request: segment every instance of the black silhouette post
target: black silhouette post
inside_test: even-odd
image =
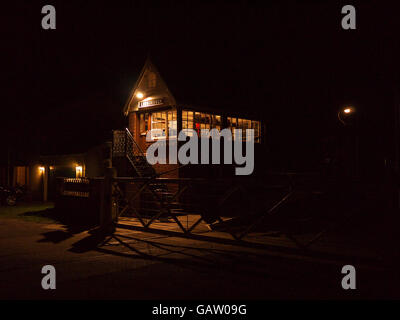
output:
[[[113,233],[115,228],[114,222],[115,210],[115,205],[113,197],[113,184],[114,180],[117,176],[117,169],[111,166],[111,161],[106,161],[107,165],[104,172],[104,179],[103,188],[102,201],[100,221],[100,226],[103,232],[108,233]]]

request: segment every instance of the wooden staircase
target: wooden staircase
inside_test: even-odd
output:
[[[112,156],[113,163],[117,168],[118,175],[126,177],[154,178],[159,176],[153,166],[149,164],[146,158],[146,155],[135,140],[127,127],[125,130],[115,130],[113,133]],[[160,210],[157,205],[161,202],[166,201],[172,197],[173,193],[168,190],[168,186],[164,183],[154,181],[148,183],[148,191],[142,193],[141,202],[144,206],[142,209],[147,212],[151,217],[153,211],[153,213],[159,212]]]

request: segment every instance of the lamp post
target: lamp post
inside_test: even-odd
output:
[[[359,145],[357,127],[357,122],[356,115],[357,117],[356,109],[352,106],[345,106],[338,111],[337,116],[340,122],[345,126],[344,131],[345,129],[344,135],[345,139],[343,142],[345,147],[344,150],[345,153],[344,156],[347,162],[346,167],[348,171],[349,176],[352,177],[358,176],[359,158]]]

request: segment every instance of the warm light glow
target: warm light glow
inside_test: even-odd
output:
[[[347,125],[352,124],[348,121],[351,120],[353,118],[356,111],[356,109],[351,106],[347,106],[340,109],[339,110],[337,116],[339,120],[343,125]]]
[[[83,172],[82,166],[76,166],[76,178],[82,177],[82,170]]]
[[[49,169],[52,170],[54,169],[54,166],[50,166]]]
[[[138,99],[142,99],[144,97],[143,93],[139,92],[136,94],[136,96]]]
[[[39,167],[39,171],[42,175],[45,171],[45,167],[41,166]]]

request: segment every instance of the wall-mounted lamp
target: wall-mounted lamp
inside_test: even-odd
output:
[[[138,99],[142,99],[144,96],[142,92],[138,92],[136,95],[136,96]]]
[[[45,172],[45,167],[44,166],[40,166],[39,168],[39,172],[40,174],[44,174]]]
[[[76,168],[76,178],[78,178],[82,177],[83,170],[82,166],[77,165]]]

